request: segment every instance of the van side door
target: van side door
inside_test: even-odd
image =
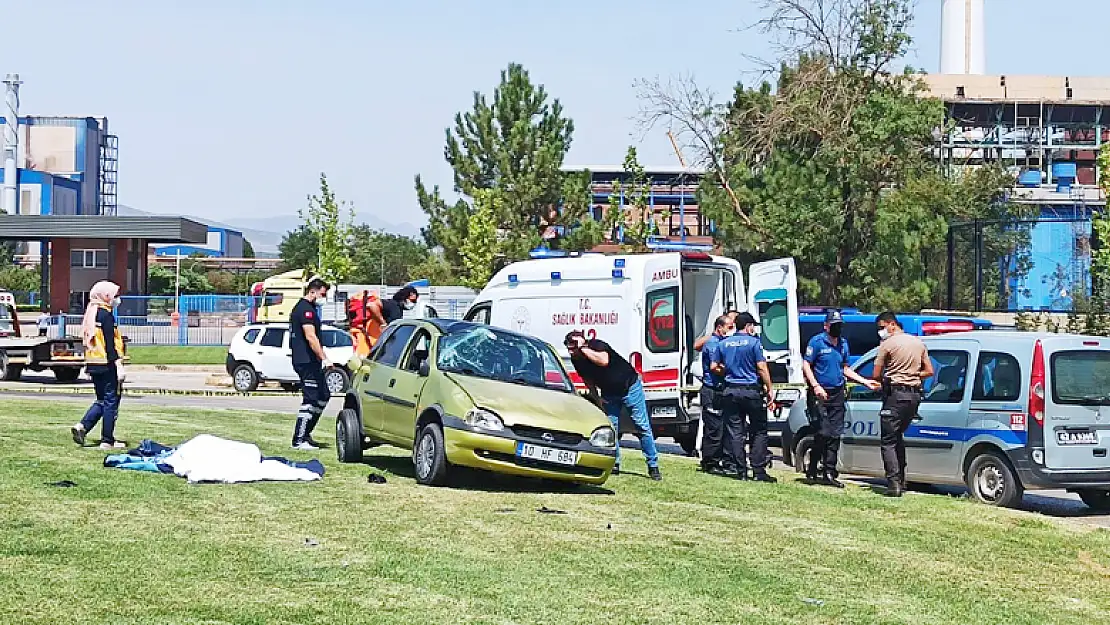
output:
[[[643,349],[640,359],[643,381],[648,400],[668,398],[674,398],[674,406],[652,406],[652,417],[673,417],[677,415],[678,405],[678,389],[681,365],[686,348],[685,321],[681,316],[682,288],[681,258],[679,254],[667,253],[649,257],[644,265],[644,296],[642,314],[643,323],[641,333]]]
[[[946,340],[929,342],[929,354],[935,374],[923,382],[923,397],[918,410],[919,418],[915,420],[905,434],[907,477],[916,477],[921,481],[961,484],[962,480],[962,462],[965,443],[970,437],[968,427],[972,385],[979,348],[977,341],[963,340]]]
[[[783,258],[754,264],[749,267],[748,302],[749,312],[761,322],[761,336],[764,350],[775,382],[797,384],[803,383],[797,287],[797,274],[793,258]],[[776,368],[780,373],[776,376]]]

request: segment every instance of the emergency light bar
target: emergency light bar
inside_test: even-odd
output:
[[[568,255],[566,251],[562,250],[552,250],[547,248],[539,247],[534,249],[529,252],[529,257],[534,259],[553,258],[563,258]]]
[[[654,251],[687,252],[709,252],[713,250],[713,246],[705,244],[686,243],[665,241],[649,241],[645,245],[650,249]]]

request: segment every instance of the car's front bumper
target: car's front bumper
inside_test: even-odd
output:
[[[520,437],[507,430],[494,432],[472,428],[461,419],[447,416],[443,418],[445,444],[447,458],[452,464],[517,476],[577,482],[599,485],[608,479],[616,460],[616,450],[597,448],[584,441],[576,446]],[[518,441],[558,449],[578,451],[578,463],[573,466],[561,465],[518,458],[516,452]]]

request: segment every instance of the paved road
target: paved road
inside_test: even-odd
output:
[[[176,407],[195,407],[199,409],[224,409],[288,413],[291,419],[301,401],[299,396],[274,394],[274,396],[237,396],[141,395],[124,396],[124,401],[131,405],[135,404]],[[1080,501],[1078,496],[1061,491],[1040,491],[1026,495],[1023,511],[1072,520],[1083,524],[1110,527],[1110,514],[1094,514]],[[38,394],[5,392],[0,388],[0,401],[7,399],[35,400],[55,402],[66,401],[82,404],[89,402],[88,396],[74,396],[70,394]],[[917,496],[965,496],[965,491],[947,486],[934,488]],[[626,436],[621,446],[631,461],[638,460],[638,444],[634,437]],[[678,455],[683,453],[681,448],[671,441],[665,440],[659,443],[659,452]],[[340,401],[335,399],[324,414],[333,415],[340,410]],[[864,486],[875,485],[874,481],[861,478],[851,481]],[[180,372],[160,375],[159,380],[166,376],[181,376]],[[165,384],[185,384],[185,382],[172,382],[165,380]]]

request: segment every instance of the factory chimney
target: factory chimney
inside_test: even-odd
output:
[[[18,140],[19,88],[21,84],[18,74],[8,74],[4,80],[6,97],[5,98],[6,105],[4,111],[5,124],[3,144],[4,154],[4,176],[2,206],[8,214],[18,214],[18,183],[17,176]]]
[[[985,39],[984,0],[943,0],[941,38],[940,74],[966,74],[981,75],[985,73]]]

